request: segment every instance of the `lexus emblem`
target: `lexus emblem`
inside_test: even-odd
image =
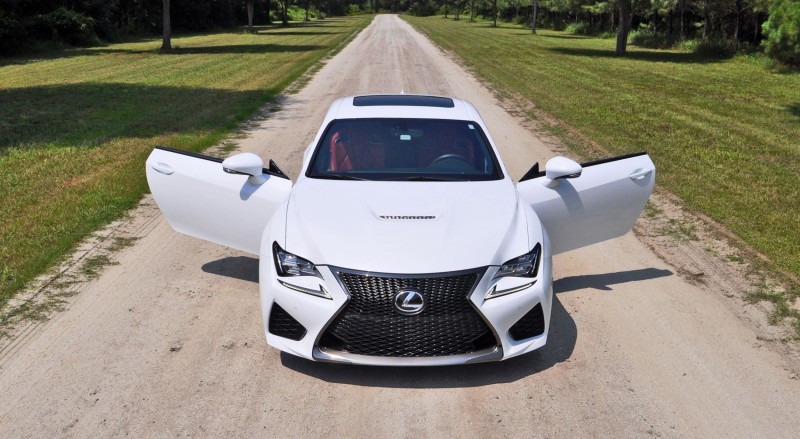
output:
[[[408,315],[414,315],[422,312],[425,307],[425,302],[424,297],[421,292],[413,289],[401,289],[396,295],[394,299],[394,304],[397,310],[402,313]]]

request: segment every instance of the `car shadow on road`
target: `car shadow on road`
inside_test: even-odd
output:
[[[571,276],[559,279],[554,281],[554,292],[558,294],[583,289],[593,289],[605,291],[612,291],[611,285],[653,279],[670,276],[675,273],[665,269],[647,268],[646,269],[632,270],[628,271],[602,274],[584,275]]]
[[[238,279],[255,283],[259,282],[259,260],[248,256],[234,256],[230,257],[226,257],[206,263],[201,268],[203,272]]]
[[[281,352],[280,357],[282,365],[291,370],[328,382],[373,387],[402,388],[445,388],[474,387],[502,383],[510,383],[541,372],[567,360],[572,356],[578,337],[577,325],[560,300],[559,295],[582,289],[594,289],[604,291],[612,291],[611,285],[659,278],[674,275],[670,270],[648,268],[613,273],[571,276],[554,281],[554,292],[550,331],[547,344],[537,351],[501,362],[439,367],[378,367],[314,362]],[[258,283],[258,259],[245,256],[232,256],[209,262],[201,266],[204,272]]]
[[[577,328],[574,321],[558,299],[554,297],[551,319],[551,329],[547,345],[532,353],[501,362],[438,367],[378,367],[314,362],[282,352],[280,356],[282,365],[294,371],[328,382],[373,387],[400,388],[446,388],[475,387],[500,383],[510,383],[547,369],[568,359],[571,355],[577,339]]]

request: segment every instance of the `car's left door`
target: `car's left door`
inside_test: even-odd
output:
[[[156,147],[146,161],[147,180],[156,203],[173,228],[178,232],[258,255],[263,231],[277,209],[290,193],[292,182],[280,172],[257,168],[260,175],[254,177],[224,167],[221,159],[167,148]]]

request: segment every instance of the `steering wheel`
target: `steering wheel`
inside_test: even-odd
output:
[[[453,153],[449,153],[440,156],[433,160],[429,166],[429,167],[433,167],[439,165],[444,162],[450,161],[457,162],[460,164],[467,165],[470,169],[474,165],[465,157],[459,154]]]

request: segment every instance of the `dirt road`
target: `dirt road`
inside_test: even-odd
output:
[[[266,345],[258,306],[257,261],[245,255],[174,233],[148,198],[117,231],[141,238],[114,256],[119,265],[108,267],[99,278],[82,285],[65,310],[44,323],[30,326],[0,352],[0,437],[298,437],[303,436],[400,437],[797,437],[800,406],[800,381],[793,377],[783,357],[766,347],[719,293],[687,282],[632,235],[555,258],[556,292],[551,337],[545,349],[507,362],[448,368],[369,368],[313,363],[282,354]],[[302,152],[311,140],[331,100],[342,95],[373,92],[409,92],[454,95],[472,101],[485,118],[515,179],[533,163],[554,156],[541,141],[498,105],[492,94],[404,22],[393,16],[378,16],[372,25],[326,65],[300,93],[293,95],[242,144],[244,149],[275,160],[294,177],[298,174]]]

